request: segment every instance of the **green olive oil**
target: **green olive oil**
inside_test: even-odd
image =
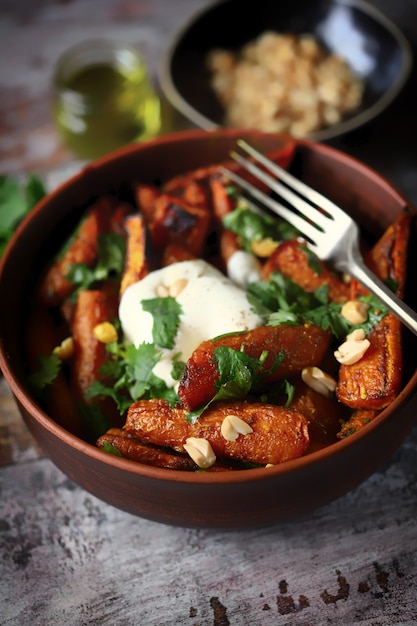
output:
[[[69,54],[62,59],[55,76],[55,92],[54,117],[64,143],[79,157],[85,159],[94,159],[132,142],[146,139],[156,135],[160,128],[160,103],[148,76],[146,66],[136,52],[129,48],[111,48],[112,55],[99,54],[100,48],[96,43],[93,47],[94,54],[86,55],[86,47],[78,49],[78,61],[75,53],[73,57]]]

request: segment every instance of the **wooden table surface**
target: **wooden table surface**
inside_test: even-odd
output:
[[[353,492],[299,520],[255,531],[221,532],[175,528],[136,518],[94,498],[68,479],[42,454],[24,426],[4,379],[0,378],[0,625],[147,625],[216,626],[360,624],[375,625],[417,624],[417,427],[413,430],[391,461]],[[167,41],[194,11],[211,3],[204,0],[0,0],[0,173],[38,172],[52,186],[77,167],[77,160],[60,144],[50,117],[50,77],[57,55],[74,43],[98,35],[124,39],[140,48],[153,74]],[[415,70],[405,90],[389,110],[366,128],[332,143],[377,168],[417,206],[417,82]],[[373,0],[405,33],[415,49],[417,45],[417,0]]]

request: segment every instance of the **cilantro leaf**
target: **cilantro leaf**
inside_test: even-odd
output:
[[[252,357],[244,352],[244,344],[242,344],[241,349],[237,350],[224,346],[219,346],[214,349],[214,359],[217,364],[219,373],[219,377],[215,384],[216,393],[212,399],[205,405],[188,413],[187,417],[187,421],[196,422],[197,420],[210,404],[217,401],[235,399],[241,399],[245,397],[253,390],[259,387],[266,375],[274,371],[282,362],[285,357],[284,353],[280,352],[275,359],[273,365],[269,368],[265,370],[264,363],[268,355],[266,351],[261,354],[259,358]]]
[[[335,302],[329,302],[312,309],[303,312],[303,318],[326,330],[330,329],[333,335],[338,339],[345,337],[353,329],[346,318],[341,315],[341,311],[342,305]]]
[[[0,175],[0,257],[4,251],[8,242],[13,234],[16,227],[25,216],[42,197],[46,195],[46,190],[40,179],[33,175],[29,176],[25,183],[21,184],[15,179],[9,176]]]
[[[53,383],[59,374],[61,368],[62,362],[54,352],[49,355],[39,355],[40,368],[29,376],[29,383],[35,391],[41,391],[46,386]]]
[[[112,278],[116,279],[120,279],[124,266],[124,262],[126,250],[126,243],[123,237],[117,233],[101,233],[98,238],[97,245],[97,261],[94,267],[90,267],[83,263],[77,264],[73,264],[70,268],[67,277],[76,287],[76,291],[87,289],[97,282],[105,281]]]
[[[119,450],[112,444],[108,441],[104,441],[101,448],[104,452],[123,458],[123,456]]]
[[[143,343],[136,347],[132,344],[126,346],[113,341],[106,346],[112,357],[101,370],[102,375],[111,379],[113,383],[108,385],[96,380],[89,388],[86,395],[89,399],[98,396],[106,396],[112,398],[116,404],[121,415],[127,411],[131,403],[140,399],[165,398],[171,405],[179,402],[178,396],[174,390],[166,385],[165,381],[154,374],[152,370],[161,357],[161,353],[153,343]]]
[[[142,300],[142,306],[143,310],[152,314],[153,318],[153,339],[154,343],[163,348],[173,349],[175,343],[175,339],[180,322],[180,316],[182,312],[182,308],[175,298],[171,297],[160,297],[151,299]]]
[[[226,214],[222,220],[224,227],[232,231],[238,235],[242,246],[246,251],[251,252],[253,241],[260,241],[264,239],[269,238],[275,241],[279,241],[293,237],[296,232],[294,228],[284,221],[268,215],[255,212],[241,201],[234,211]]]
[[[353,329],[362,328],[367,336],[374,326],[378,323],[387,315],[388,311],[387,307],[372,294],[368,294],[358,298],[358,300],[363,302],[369,305],[368,313],[368,317],[367,321],[362,324],[354,326]]]
[[[300,286],[278,272],[272,272],[268,280],[257,281],[248,285],[248,297],[250,302],[257,312],[265,318],[272,313],[276,314],[279,310],[290,314],[299,319],[298,323],[302,322],[300,314],[304,311],[314,308],[321,302],[314,293],[307,292]],[[323,297],[323,293],[319,293],[321,300]]]

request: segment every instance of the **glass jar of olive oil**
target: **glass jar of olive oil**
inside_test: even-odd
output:
[[[131,46],[106,40],[93,40],[79,44],[66,52],[58,60],[53,78],[54,98],[54,119],[63,141],[77,156],[83,159],[94,159],[129,143],[150,138],[158,134],[160,127],[160,101],[154,89],[145,64],[139,53]]]

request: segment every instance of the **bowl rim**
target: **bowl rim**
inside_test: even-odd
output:
[[[394,101],[405,85],[411,73],[414,61],[411,45],[401,29],[388,17],[376,7],[370,4],[365,0],[333,0],[337,5],[357,8],[368,14],[391,34],[397,42],[402,53],[403,63],[401,69],[390,88],[373,104],[357,114],[325,129],[309,134],[306,138],[316,141],[327,141],[348,133],[364,125],[377,117]],[[175,33],[170,43],[163,52],[158,63],[156,72],[159,83],[165,96],[172,106],[187,119],[198,127],[208,130],[213,130],[224,127],[200,112],[189,103],[178,90],[175,84],[170,70],[173,56],[179,44],[190,28],[213,9],[228,0],[215,0],[215,2],[194,12],[190,17]]]
[[[73,434],[61,426],[41,408],[25,389],[8,358],[0,334],[0,370],[19,404],[28,412],[39,425],[64,444],[88,456],[90,460],[110,466],[145,479],[191,484],[217,484],[221,485],[251,482],[267,478],[280,477],[302,471],[306,468],[323,462],[340,451],[345,451],[367,436],[370,432],[380,428],[387,420],[392,419],[392,413],[410,402],[417,386],[417,368],[391,404],[383,410],[365,427],[347,437],[318,450],[281,464],[266,468],[254,468],[249,471],[233,472],[189,472],[151,466],[106,453],[97,447]],[[24,219],[16,230],[0,261],[0,276],[20,232],[41,212],[52,196],[58,196],[76,181],[85,178],[90,170],[99,168],[107,162],[123,158],[130,154],[157,144],[172,143],[182,139],[198,140],[207,137],[224,136],[232,138],[242,132],[265,138],[274,136],[260,131],[242,130],[231,128],[208,131],[200,129],[184,130],[164,135],[142,143],[130,145],[102,157],[87,165],[64,181],[44,197]],[[357,165],[370,176],[389,188],[415,212],[414,208],[400,191],[382,175],[362,161],[331,146],[318,143],[309,139],[296,139],[296,144],[315,147],[319,152],[335,156],[341,156],[353,165]]]

